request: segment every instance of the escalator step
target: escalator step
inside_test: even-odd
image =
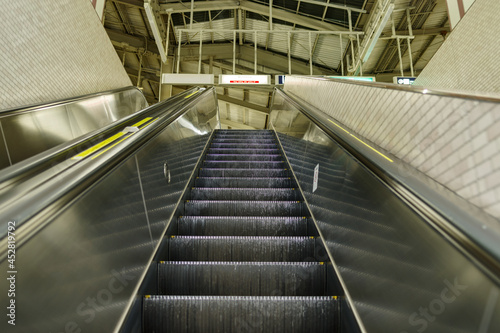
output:
[[[266,200],[281,201],[297,201],[301,196],[300,192],[293,188],[209,188],[204,187],[200,188],[192,188],[191,193],[191,200],[253,200],[262,201]]]
[[[275,149],[277,148],[276,144],[269,144],[249,143],[212,143],[210,148],[230,148],[235,149],[239,148],[260,149]]]
[[[283,169],[253,169],[243,168],[239,169],[235,168],[228,169],[224,168],[202,168],[199,172],[199,177],[288,177],[290,171]]]
[[[194,216],[265,216],[304,216],[307,210],[303,202],[295,201],[258,201],[206,200],[187,200],[184,205],[185,215]]]
[[[278,262],[289,262],[316,261],[314,255],[320,251],[315,251],[318,245],[314,237],[301,236],[295,237],[257,237],[235,236],[174,236],[168,239],[169,255],[168,261],[222,261],[269,262],[273,261]]]
[[[253,154],[249,155],[241,154],[212,154],[210,153],[205,156],[205,161],[283,161],[283,157],[278,154]]]
[[[247,149],[241,148],[243,149],[223,148],[209,148],[208,153],[219,154],[244,154],[248,155],[257,154],[279,154],[279,149],[275,148],[273,149],[267,148],[269,149]]]
[[[271,297],[245,296],[146,296],[143,301],[143,332],[284,332],[338,332],[339,299],[329,296],[315,297],[295,297],[277,296]]]
[[[235,177],[228,178],[220,177],[199,177],[195,179],[194,187],[231,187],[248,188],[252,187],[263,188],[279,188],[288,187],[286,188],[294,187],[294,183],[290,177],[283,177],[263,178],[255,177],[251,178]]]
[[[178,234],[182,235],[229,236],[304,236],[308,235],[307,231],[308,221],[305,217],[234,217],[230,216],[226,217],[216,216],[183,216],[178,219]]]
[[[210,168],[255,168],[276,169],[285,169],[285,161],[209,161],[205,160],[203,163],[203,168],[207,167]]]
[[[213,139],[212,143],[228,143],[243,144],[247,143],[258,144],[271,144],[276,145],[276,141],[271,137],[267,138],[263,137],[231,137],[219,138],[217,137]]]
[[[301,262],[297,263],[283,262],[193,262],[178,261],[174,262],[159,262],[158,267],[158,292],[162,295],[250,296],[324,296],[326,291],[326,265],[318,262]]]

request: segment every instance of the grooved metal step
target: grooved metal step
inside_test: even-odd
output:
[[[207,153],[220,154],[243,154],[247,155],[258,154],[279,154],[279,149],[275,148],[274,149],[270,148],[266,149],[256,149],[244,148],[240,149],[228,148],[209,148]]]
[[[258,138],[252,137],[233,137],[217,138],[217,137],[213,139],[212,144],[215,143],[229,143],[244,144],[248,143],[257,144],[269,144],[276,145],[276,140],[272,137],[267,137],[269,138],[263,137]]]
[[[326,264],[318,262],[300,262],[296,263],[284,262],[194,262],[179,261],[175,262],[159,262],[158,267],[159,295],[197,295],[230,296],[272,296],[276,295],[289,296],[324,296],[326,291]]]
[[[253,154],[249,155],[241,154],[214,154],[210,153],[205,156],[205,161],[283,161],[283,157],[278,154]]]
[[[279,201],[298,201],[301,197],[300,192],[294,188],[210,188],[204,187],[200,188],[196,187],[191,189],[191,200],[251,200],[262,201],[266,200]]]
[[[229,216],[184,216],[177,219],[178,235],[233,236],[308,236],[308,219],[304,217],[253,217],[243,216],[239,217]]]
[[[239,148],[260,149],[276,149],[276,144],[270,144],[250,143],[212,143],[210,148],[231,148],[235,149]]]
[[[215,216],[304,216],[307,209],[303,202],[295,201],[259,201],[215,200],[188,200],[184,205],[185,215],[194,216],[200,215]]]
[[[253,296],[145,296],[143,304],[144,320],[143,318],[144,332],[194,332],[198,333],[213,332],[338,332],[339,322],[338,318],[340,303],[335,297],[326,296],[318,297]]]
[[[242,169],[234,168],[229,169],[223,168],[201,168],[199,172],[199,177],[237,177],[241,178],[258,177],[284,177],[288,178],[290,174],[288,170],[284,169],[258,169],[240,168]]]
[[[215,161],[205,160],[203,163],[203,167],[214,168],[256,168],[277,169],[285,169],[285,161]]]
[[[315,255],[319,252],[316,248],[318,245],[314,237],[258,237],[236,236],[176,236],[168,239],[169,256],[168,261],[247,261],[258,262],[263,261],[292,262],[315,261]]]
[[[261,188],[281,188],[285,187],[287,188],[294,187],[294,181],[289,177],[280,177],[266,178],[254,177],[250,178],[246,177],[233,177],[229,178],[221,177],[197,177],[194,183],[195,187],[229,187],[248,188],[252,187]]]

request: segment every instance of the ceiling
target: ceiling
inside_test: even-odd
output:
[[[196,1],[146,0],[152,5],[161,36],[156,38],[147,16],[143,0],[106,0],[104,26],[133,83],[141,87],[149,102],[154,103],[159,100],[161,66],[162,62],[157,42],[161,37],[161,44],[168,46],[166,53],[170,60],[169,70],[175,70],[179,60],[179,73],[195,73],[232,74],[234,69],[236,74],[273,74],[356,75],[375,76],[377,81],[392,82],[392,77],[403,74],[410,77],[412,66],[415,77],[423,69],[445,39],[449,29],[446,0],[269,0],[265,1],[201,0]],[[229,127],[262,128],[266,125],[271,89],[256,89],[217,87],[222,123]],[[388,6],[393,4],[392,15],[385,15]],[[349,15],[353,34],[349,39]],[[363,59],[362,66],[355,66],[359,58]],[[174,93],[187,87],[174,87]],[[180,60],[176,55],[181,44]],[[409,21],[413,35],[409,37]],[[179,29],[185,29],[181,35]],[[344,33],[340,39],[338,33]],[[259,30],[256,37],[254,30]]]

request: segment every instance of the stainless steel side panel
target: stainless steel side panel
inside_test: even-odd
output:
[[[336,264],[348,296],[361,320],[366,332],[500,332],[500,289],[484,274],[395,195],[372,174],[280,96],[276,95],[269,120],[277,130],[285,151],[308,202],[323,238]],[[319,164],[318,189],[313,193],[314,168]]]
[[[12,164],[16,163],[58,145],[100,128],[146,107],[147,103],[141,93],[135,89],[131,89],[108,94],[40,108],[30,108],[23,110],[0,112],[0,122],[3,129]],[[5,164],[2,160],[0,166]]]
[[[213,95],[209,94],[205,99],[151,140],[139,151],[90,188],[71,204],[57,214],[48,225],[16,251],[16,325],[12,326],[7,323],[5,312],[8,305],[7,292],[9,286],[5,277],[0,280],[1,303],[4,313],[0,326],[0,332],[113,332],[127,306],[135,296],[135,289],[150,261],[157,243],[161,238],[178,199],[199,157],[210,134],[217,122],[217,107]],[[163,165],[166,160],[171,167],[171,184],[167,183],[163,175]],[[0,269],[5,274],[8,270],[7,263],[2,262]]]

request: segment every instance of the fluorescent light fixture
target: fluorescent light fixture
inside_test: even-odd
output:
[[[162,84],[167,84],[176,85],[174,84],[183,85],[214,85],[214,74],[162,74]]]
[[[376,44],[384,28],[394,9],[394,5],[393,3],[388,6],[388,7],[379,25],[376,30],[372,36],[372,40],[370,41],[370,45],[366,50],[366,52],[363,58],[363,63],[365,63],[368,59]]]
[[[159,51],[163,63],[166,63],[167,59],[165,54],[166,54],[165,50],[164,49],[160,32],[154,16],[153,10],[150,3],[148,2],[144,2],[144,6],[147,17],[150,24],[151,29],[155,38],[155,41]]]
[[[229,84],[258,85],[267,85],[271,84],[271,80],[270,75],[219,75],[219,84]]]

